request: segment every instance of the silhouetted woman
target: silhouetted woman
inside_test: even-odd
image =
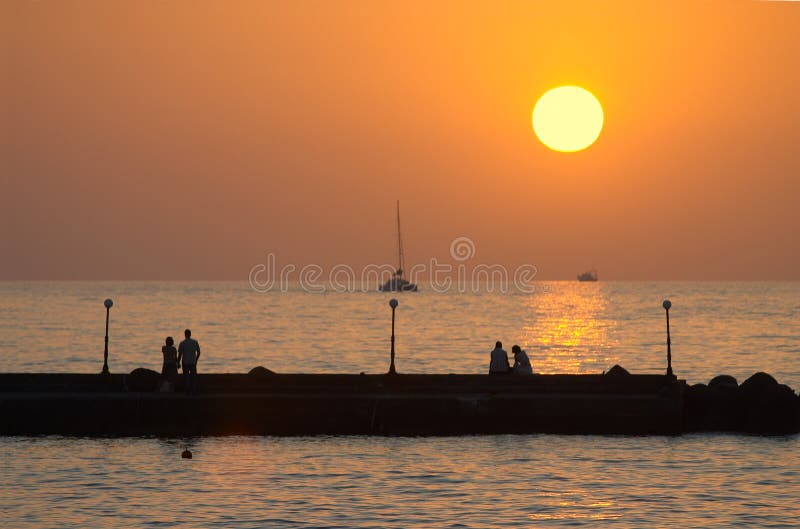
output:
[[[523,350],[517,345],[515,345],[511,348],[514,355],[514,364],[512,370],[513,374],[532,375],[532,367],[529,358],[524,350]]]
[[[162,374],[170,383],[174,383],[178,373],[178,369],[177,350],[174,346],[174,341],[172,337],[168,336],[165,341],[166,345],[162,347],[163,361],[162,370]]]

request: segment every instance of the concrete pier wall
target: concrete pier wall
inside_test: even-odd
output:
[[[249,374],[199,374],[197,395],[184,395],[180,376],[171,391],[164,391],[162,376],[140,368],[128,375],[48,374],[0,374],[0,435],[68,434],[101,436],[268,435],[362,434],[367,435],[440,435],[514,433],[638,434],[677,434],[694,431],[732,431],[780,435],[800,432],[800,396],[765,373],[757,373],[739,385],[733,377],[722,375],[705,384],[686,385],[684,381],[662,375],[592,375],[491,376],[487,375],[400,375],[274,374],[260,367]]]
[[[211,374],[198,376],[199,394],[188,396],[180,392],[159,392],[160,376],[142,371],[132,375],[0,374],[0,435],[56,434],[85,435],[233,435],[264,434],[289,435],[348,434],[407,435],[441,435],[507,433],[585,433],[676,434],[683,432],[683,383],[660,375],[632,375],[618,378],[599,375],[536,375],[529,377],[466,375],[267,375]]]

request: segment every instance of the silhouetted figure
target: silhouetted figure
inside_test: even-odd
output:
[[[162,347],[163,361],[161,374],[169,383],[174,385],[178,372],[178,352],[174,345],[174,341],[172,337],[168,336],[165,341],[165,345]]]
[[[507,352],[502,347],[502,343],[497,340],[494,350],[491,351],[490,356],[490,361],[489,374],[508,374],[510,371],[510,367]]]
[[[512,352],[514,355],[513,373],[521,375],[533,375],[532,368],[529,358],[524,350],[523,350],[517,345],[512,346]]]
[[[199,344],[197,341],[191,338],[191,330],[185,329],[185,338],[179,345],[177,358],[182,366],[184,377],[185,390],[187,394],[192,394],[196,393],[197,363],[201,354]]]

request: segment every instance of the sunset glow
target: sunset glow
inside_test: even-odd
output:
[[[448,255],[449,241],[466,235],[476,242],[478,260],[507,266],[537,265],[537,280],[573,279],[588,266],[599,269],[603,280],[696,279],[797,279],[800,172],[797,83],[800,42],[796,32],[800,11],[795,3],[683,3],[666,10],[658,3],[624,2],[612,9],[600,3],[470,4],[456,10],[445,4],[402,4],[317,3],[310,18],[307,6],[253,2],[188,9],[171,2],[105,4],[91,0],[98,8],[77,9],[69,2],[14,2],[7,33],[10,49],[4,86],[5,172],[0,198],[2,254],[0,279],[246,279],[250,270],[272,252],[280,265],[360,268],[396,262],[395,201],[401,201],[407,267]],[[203,259],[170,259],[188,248],[202,252]],[[652,214],[669,207],[681,215]]]

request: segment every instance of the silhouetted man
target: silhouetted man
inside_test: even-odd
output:
[[[491,351],[490,356],[490,363],[489,374],[508,374],[510,371],[510,367],[507,352],[502,347],[502,342],[497,341],[494,350]]]
[[[184,377],[185,390],[187,394],[196,392],[197,363],[201,354],[199,344],[197,341],[191,338],[191,330],[185,329],[185,339],[179,344],[177,360],[182,366]]]

